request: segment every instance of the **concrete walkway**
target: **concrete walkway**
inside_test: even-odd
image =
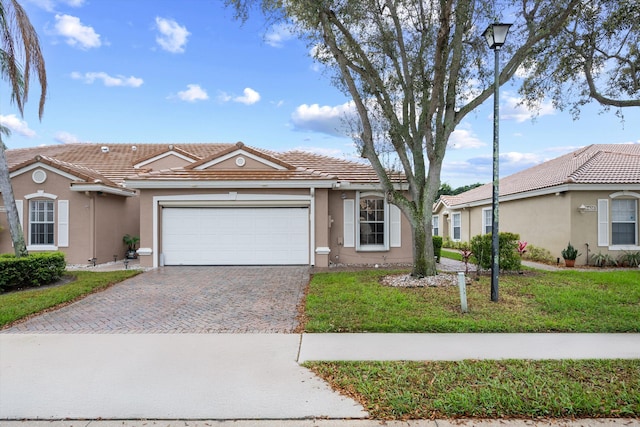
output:
[[[215,419],[299,419],[303,418],[362,419],[368,416],[360,404],[333,391],[322,381],[297,363],[310,360],[437,360],[531,358],[540,359],[585,358],[617,358],[640,359],[640,334],[272,334],[2,334],[0,341],[0,419],[179,419],[192,420]]]

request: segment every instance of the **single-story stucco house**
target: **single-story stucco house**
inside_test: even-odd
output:
[[[238,144],[93,144],[66,144],[10,150],[6,152],[18,212],[30,252],[58,250],[64,252],[69,263],[85,263],[94,258],[100,263],[124,258],[125,248],[122,239],[125,234],[140,236],[139,258],[142,266],[149,267],[168,265],[309,265],[325,267],[332,263],[357,264],[408,263],[412,261],[411,231],[407,221],[397,208],[386,201],[374,171],[369,165],[300,151],[274,152]],[[0,252],[13,252],[6,215],[0,217]],[[397,187],[406,189],[406,184],[398,178]]]
[[[499,231],[518,233],[523,241],[550,251],[554,258],[561,257],[561,252],[570,241],[583,255],[576,260],[578,264],[587,264],[587,244],[590,254],[601,252],[615,257],[626,251],[640,251],[640,239],[638,219],[638,206],[640,198],[640,144],[594,144],[506,177],[499,181]],[[434,232],[455,241],[469,241],[473,236],[491,232],[492,218],[492,184],[487,184],[458,195],[441,197],[434,206],[433,218]]]

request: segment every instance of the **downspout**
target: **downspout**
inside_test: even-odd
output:
[[[315,210],[315,188],[311,186],[310,191],[310,213],[309,211],[310,219],[310,249],[309,247],[310,255],[310,265],[314,267],[316,263],[315,260],[315,215],[316,217]]]
[[[96,234],[96,210],[95,193],[90,192],[86,190],[85,194],[89,199],[89,248],[91,251],[91,255],[89,259],[93,259],[96,258],[97,249]]]

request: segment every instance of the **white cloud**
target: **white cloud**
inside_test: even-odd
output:
[[[336,106],[321,106],[317,104],[308,105],[303,103],[292,113],[291,120],[296,129],[323,133],[328,135],[341,137],[348,136],[348,130],[346,129],[345,120],[351,120],[355,114],[355,104],[351,101],[344,104]]]
[[[345,153],[341,150],[337,148],[319,147],[298,147],[293,149],[293,151],[299,151],[311,153],[320,155],[325,156],[337,158],[345,158]]]
[[[257,103],[261,98],[260,94],[256,91],[248,87],[243,90],[244,95],[236,97],[233,99],[235,102],[242,103],[247,105],[251,105]]]
[[[552,115],[556,112],[551,102],[547,101],[543,101],[532,110],[528,109],[525,105],[521,104],[522,99],[508,95],[501,97],[503,105],[500,112],[500,118],[506,120],[515,120],[519,123],[547,115]]]
[[[4,126],[10,129],[11,131],[19,134],[29,138],[32,138],[36,136],[36,132],[30,129],[27,122],[18,118],[14,113],[9,115],[0,115],[0,125]]]
[[[85,0],[57,0],[59,1],[53,0],[30,0],[30,2],[43,9],[49,12],[54,12],[57,4],[60,3],[72,7],[79,7],[84,6]]]
[[[457,150],[462,149],[479,148],[487,145],[479,139],[477,137],[472,131],[471,129],[467,129],[463,127],[458,127],[451,135],[448,142],[448,148]]]
[[[231,101],[233,98],[233,97],[225,92],[219,92],[219,94],[217,97],[218,101],[223,103]]]
[[[144,83],[143,79],[132,76],[127,77],[120,75],[113,77],[104,72],[89,72],[84,74],[84,75],[78,72],[72,72],[70,76],[74,79],[81,80],[88,84],[92,84],[97,80],[102,80],[104,85],[110,87],[139,87]]]
[[[61,131],[62,132],[57,132],[54,137],[54,140],[61,143],[65,144],[69,144],[76,143],[80,142],[76,135],[67,132]]]
[[[96,48],[102,45],[101,44],[100,35],[96,33],[92,27],[83,25],[78,17],[56,14],[55,17],[56,22],[55,27],[56,34],[66,37],[66,41],[69,45],[83,49]]]
[[[187,84],[187,90],[178,92],[178,98],[184,101],[190,102],[194,102],[209,99],[208,93],[197,84]]]
[[[156,38],[156,42],[165,50],[172,53],[183,53],[185,50],[185,46],[187,42],[187,39],[190,33],[185,27],[180,25],[174,20],[157,17],[155,18],[156,28],[160,34]]]
[[[270,31],[265,35],[265,42],[270,46],[278,48],[282,47],[286,41],[294,38],[294,34],[292,31],[290,26],[285,24],[279,24],[272,27]]]

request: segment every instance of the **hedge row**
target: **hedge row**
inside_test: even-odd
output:
[[[63,274],[66,268],[66,263],[64,253],[60,252],[48,252],[46,253],[37,253],[18,258],[10,254],[4,254],[0,255],[0,289],[9,289],[15,287],[42,286],[53,282],[59,279]]]

